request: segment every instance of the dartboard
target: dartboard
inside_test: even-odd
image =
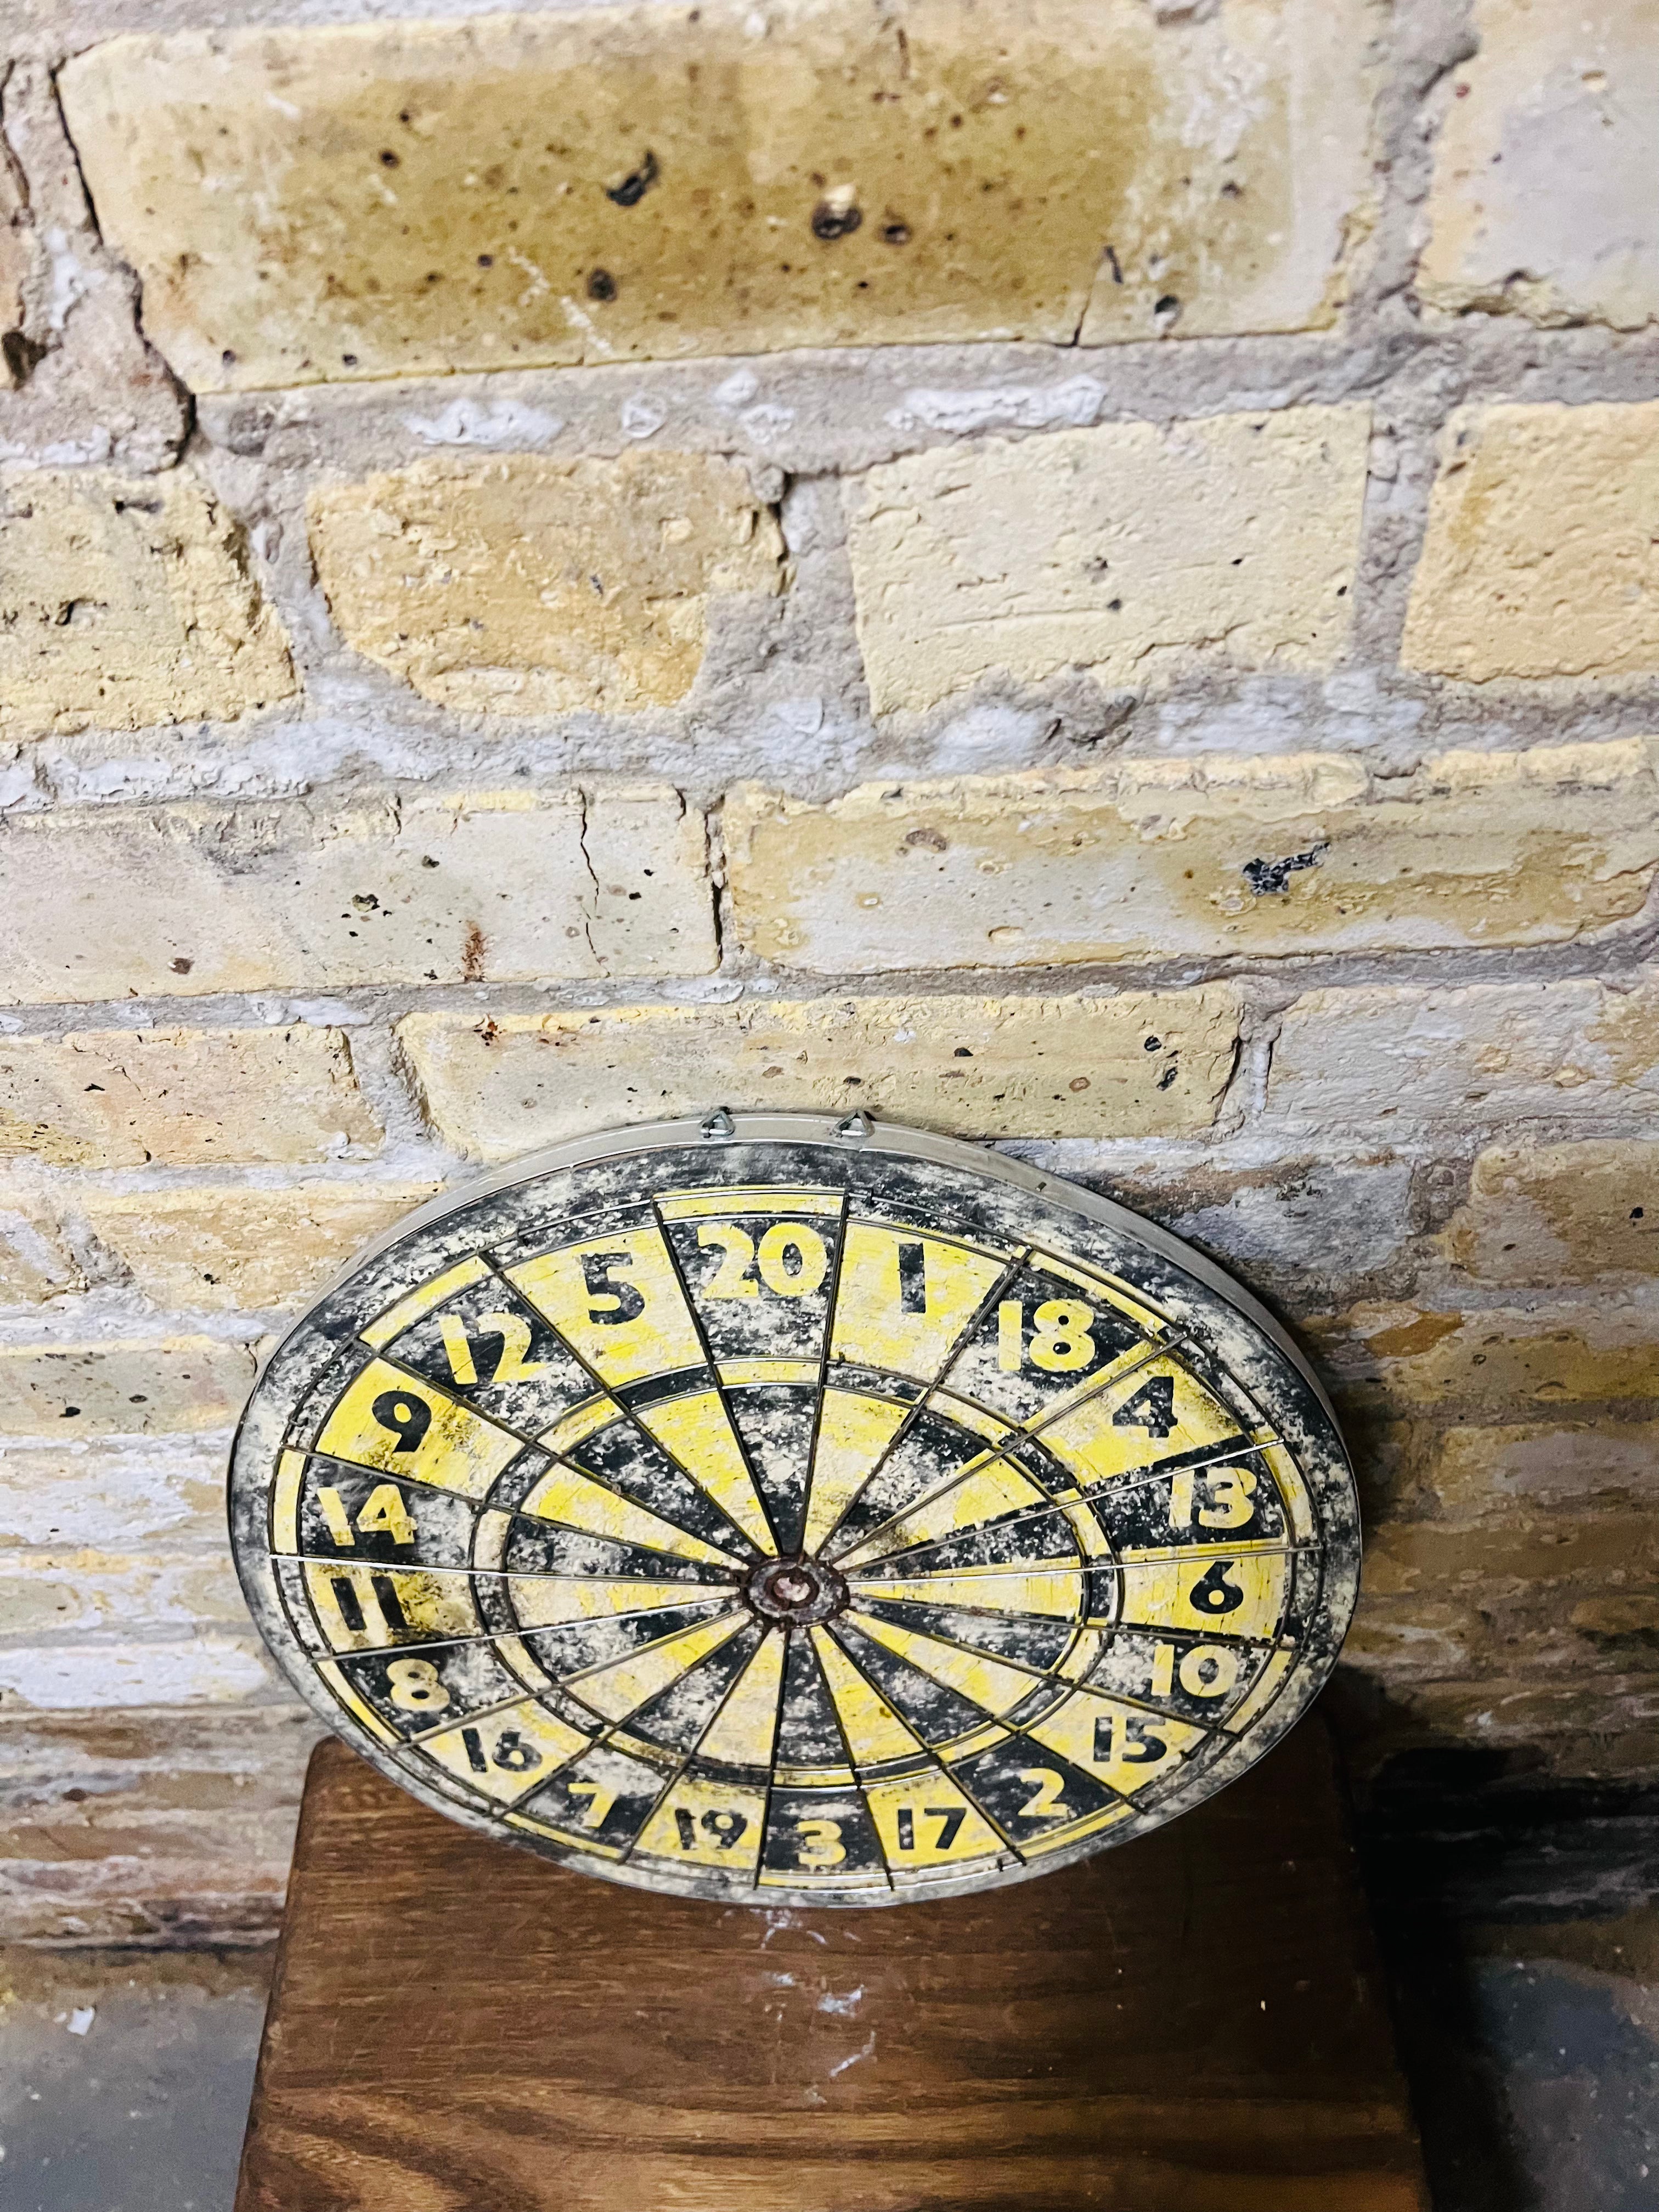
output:
[[[722,1114],[567,1146],[422,1210],[366,1255],[276,1348],[255,1390],[234,1453],[232,1535],[250,1606],[283,1667],[319,1712],[382,1771],[445,1813],[588,1872],[649,1888],[754,1904],[877,1905],[1016,1881],[1144,1832],[1234,1779],[1303,1712],[1334,1662],[1354,1601],[1359,1532],[1351,1473],[1329,1407],[1287,1337],[1205,1259],[1117,1206],[1001,1156],[866,1119]]]

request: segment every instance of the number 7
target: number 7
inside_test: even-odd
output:
[[[596,1781],[573,1781],[567,1785],[568,1795],[572,1797],[585,1796],[591,1800],[582,1817],[584,1825],[592,1829],[600,1827],[615,1802],[617,1793],[615,1789]]]

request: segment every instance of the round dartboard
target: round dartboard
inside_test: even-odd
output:
[[[422,1210],[363,1257],[283,1340],[264,1372],[237,1437],[232,1481],[233,1542],[252,1608],[279,1661],[317,1711],[373,1762],[430,1805],[577,1868],[641,1887],[752,1904],[879,1905],[1016,1881],[1146,1832],[1236,1778],[1304,1711],[1333,1663],[1354,1602],[1359,1535],[1352,1476],[1332,1414],[1311,1373],[1273,1320],[1201,1257],[1121,1207],[1005,1158],[914,1131],[820,1116],[720,1115],[566,1146]]]

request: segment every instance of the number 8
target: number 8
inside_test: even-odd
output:
[[[391,1661],[386,1668],[392,1704],[403,1710],[420,1711],[445,1710],[453,1700],[434,1663],[415,1657]]]
[[[1079,1303],[1055,1300],[1039,1304],[1033,1316],[1033,1334],[1029,1354],[1032,1364],[1047,1372],[1073,1372],[1089,1365],[1097,1350],[1090,1328],[1095,1316],[1090,1308]]]

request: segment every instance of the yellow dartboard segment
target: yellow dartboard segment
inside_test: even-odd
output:
[[[1150,1559],[1122,1568],[1120,1624],[1185,1630],[1236,1638],[1269,1638],[1275,1634],[1284,1610],[1289,1563],[1284,1553],[1254,1553],[1243,1548],[1224,1552],[1205,1548],[1160,1559]]]
[[[464,1576],[441,1576],[394,1567],[307,1560],[302,1570],[312,1606],[331,1647],[338,1651],[357,1651],[413,1641],[475,1635],[483,1630],[470,1583]]]
[[[613,1492],[572,1466],[559,1465],[551,1469],[526,1496],[521,1512],[599,1537],[620,1540],[704,1565],[737,1568],[740,1563],[733,1554],[720,1550]]]
[[[460,1782],[501,1803],[512,1803],[526,1795],[557,1769],[590,1748],[592,1741],[532,1699],[524,1699],[417,1739],[414,1748]]]
[[[860,1770],[914,1756],[925,1749],[921,1739],[907,1725],[826,1630],[815,1627],[811,1632],[815,1649],[831,1694],[846,1745],[855,1767]]]
[[[1239,1440],[1244,1432],[1231,1414],[1176,1358],[1161,1356],[1142,1363],[1039,1429],[1042,1446],[1073,1471],[1085,1487],[1111,1483],[1166,1459]]]
[[[891,1227],[854,1220],[846,1228],[830,1348],[830,1358],[890,1370],[928,1383],[939,1374],[955,1344],[1007,1271],[1006,1259]]]
[[[848,1574],[849,1589],[854,1599],[882,1599],[981,1612],[1024,1613],[1070,1619],[1081,1613],[1085,1593],[1080,1575],[994,1568],[915,1575],[908,1577]]]
[[[984,1463],[965,1469],[836,1561],[848,1572],[881,1559],[945,1537],[977,1528],[1007,1514],[1044,1505],[1047,1495],[1034,1480],[1007,1462],[989,1457]]]
[[[763,1553],[775,1553],[776,1540],[723,1401],[712,1390],[642,1405],[636,1418],[694,1479],[726,1516]]]
[[[694,1626],[659,1641],[638,1648],[624,1657],[574,1673],[568,1678],[573,1691],[585,1704],[615,1721],[623,1719],[742,1631],[748,1617],[735,1608],[730,1614]]]
[[[771,1764],[779,1714],[786,1647],[785,1632],[775,1629],[765,1636],[752,1659],[728,1693],[714,1719],[696,1746],[699,1759],[727,1765],[769,1767]]]
[[[325,1455],[457,1492],[474,1500],[483,1497],[508,1463],[525,1448],[523,1440],[480,1417],[466,1406],[389,1363],[377,1359],[370,1362],[343,1395],[319,1435],[316,1449]]]
[[[890,1869],[896,1875],[956,1865],[1004,1852],[1007,1845],[968,1796],[943,1771],[936,1769],[903,1780],[871,1783],[866,1793]]]
[[[1079,1689],[1028,1727],[1030,1737],[1095,1776],[1121,1795],[1131,1796],[1146,1787],[1204,1739],[1204,1731],[1170,1717]]]
[[[824,1389],[819,1410],[819,1425],[811,1467],[805,1549],[816,1553],[825,1544],[848,1505],[877,1468],[912,1409],[901,1402],[831,1387]]]
[[[730,1583],[722,1584],[521,1575],[514,1577],[512,1600],[514,1614],[522,1628],[538,1628],[567,1625],[580,1621],[631,1617],[658,1611],[732,1602],[735,1594]]]
[[[653,1227],[629,1230],[573,1244],[512,1269],[508,1277],[603,1382],[611,1388],[702,1364],[703,1348],[661,1231]]]
[[[644,1889],[733,1905],[851,1910],[957,1894],[1033,1875],[1144,1833],[1232,1780],[1306,1708],[1331,1666],[1355,1597],[1359,1547],[1352,1474],[1318,1382],[1279,1329],[1206,1261],[1103,1200],[999,1153],[884,1125],[878,1115],[758,1114],[712,1102],[699,1119],[596,1134],[441,1200],[374,1246],[270,1353],[238,1433],[231,1483],[232,1542],[248,1603],[282,1667],[366,1758],[424,1802],[558,1863]]]
[[[635,1852],[711,1869],[726,1876],[739,1873],[754,1879],[764,1833],[765,1791],[687,1777],[677,1781],[648,1820],[635,1845]]]
[[[1000,1716],[1026,1698],[1040,1678],[978,1651],[972,1651],[937,1637],[903,1628],[860,1609],[848,1616],[866,1635],[988,1712]]]

